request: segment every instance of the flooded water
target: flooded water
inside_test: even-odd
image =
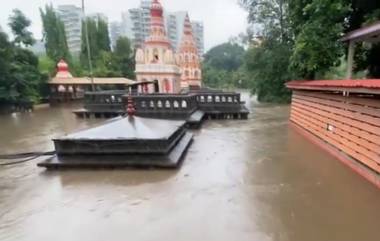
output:
[[[123,241],[127,240],[140,241],[193,241],[197,240],[224,241],[316,241],[329,240],[340,241],[379,241],[380,191],[304,138],[288,126],[289,106],[264,105],[251,101],[247,103],[253,112],[248,121],[206,121],[202,129],[195,133],[195,140],[188,153],[181,169],[177,171],[148,170],[80,171],[48,172],[35,166],[37,161],[6,167],[0,167],[0,240],[37,241],[47,240],[64,241]],[[77,120],[71,113],[72,106],[39,110],[33,113],[0,117],[0,154],[24,151],[47,151],[53,148],[50,139],[66,133],[93,125],[97,121]]]

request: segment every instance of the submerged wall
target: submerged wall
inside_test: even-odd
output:
[[[334,92],[329,92],[325,93],[316,91],[310,91],[294,90],[292,99],[291,116],[290,120],[299,127],[309,132],[341,152],[372,170],[380,179],[380,97],[375,95],[370,96],[362,95],[343,97],[342,93],[338,94],[334,94]]]

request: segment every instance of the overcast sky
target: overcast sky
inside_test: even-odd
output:
[[[171,11],[180,11],[184,10],[188,11],[192,20],[196,20],[203,21],[205,26],[205,46],[206,50],[216,45],[224,42],[228,40],[230,36],[234,36],[246,30],[246,22],[247,13],[239,7],[236,0],[160,0],[166,10]],[[28,18],[32,19],[32,25],[31,29],[34,34],[35,38],[40,39],[42,26],[39,13],[39,7],[43,6],[47,3],[51,3],[55,6],[63,4],[70,4],[81,5],[81,0],[1,0],[0,15],[0,26],[8,32],[9,30],[7,25],[9,16],[13,8],[17,8],[24,12]],[[121,12],[139,6],[140,0],[86,0],[87,9],[87,13],[101,12],[106,14],[110,21],[120,21],[121,17]]]

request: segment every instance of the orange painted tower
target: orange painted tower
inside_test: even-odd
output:
[[[146,40],[143,47],[141,49],[137,49],[136,56],[136,77],[138,81],[154,82],[155,84],[149,86],[148,92],[173,93],[177,93],[181,91],[180,69],[176,62],[175,55],[169,40],[166,35],[166,34],[163,16],[163,9],[158,0],[153,0],[151,7],[151,18],[150,35]]]
[[[200,63],[200,58],[199,58],[197,46],[193,35],[192,26],[189,19],[189,15],[186,15],[184,26],[184,31],[181,43],[179,48],[178,61],[179,65],[181,69],[181,87],[184,88],[191,86],[202,86],[202,75]]]

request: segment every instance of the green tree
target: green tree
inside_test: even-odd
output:
[[[345,5],[344,0],[337,0],[333,1],[327,0],[313,0],[301,10],[295,6],[294,10],[298,12],[302,12],[302,14],[298,13],[291,14],[293,22],[298,26],[293,26],[296,36],[294,50],[291,59],[291,67],[301,78],[314,79],[318,74],[322,75],[328,71],[331,67],[340,65],[340,58],[344,53],[344,49],[339,39],[342,35],[344,28],[343,23],[349,8]],[[290,13],[294,9],[290,8]],[[322,26],[330,26],[327,28]],[[303,3],[306,1],[299,1]]]
[[[289,70],[290,62],[290,58],[293,46],[293,36],[289,16],[289,8],[288,1],[282,0],[242,0],[241,2],[249,12],[249,20],[250,24],[261,26],[261,30],[257,33],[260,37],[260,41],[251,45],[245,57],[245,65],[248,75],[249,82],[247,84],[251,89],[253,93],[257,94],[258,100],[266,102],[285,102],[289,101],[290,92],[285,87],[285,83],[293,78]]]
[[[228,42],[214,47],[207,52],[204,57],[204,63],[209,66],[218,69],[223,69],[229,71],[235,71],[243,64],[243,60],[245,52],[244,48],[239,45]]]
[[[98,17],[97,24],[97,46],[100,51],[104,51],[109,52],[111,51],[111,44],[109,36],[108,25],[109,24],[102,19],[103,18]]]
[[[260,47],[250,48],[247,53],[246,58],[246,65],[251,81],[249,84],[253,93],[257,95],[258,100],[264,102],[288,102],[290,99],[290,92],[285,87],[285,82],[292,79],[292,76],[288,69],[289,65],[289,60],[291,53],[291,48],[288,46],[279,42],[264,41]]]
[[[239,84],[242,80],[238,74],[243,64],[245,52],[244,48],[231,39],[231,41],[214,47],[207,52],[204,57],[204,60],[202,64],[203,80],[206,85],[211,87],[220,88],[227,88],[235,86],[239,86]]]
[[[39,57],[39,63],[38,68],[40,72],[48,76],[52,77],[54,74],[56,66],[57,63],[55,62],[47,56],[45,55]]]
[[[71,55],[68,48],[65,30],[65,27],[63,23],[59,18],[51,5],[46,5],[45,10],[41,9],[40,10],[41,17],[43,25],[43,38],[45,42],[45,46],[47,55],[50,59],[57,63],[61,59],[65,59],[65,61],[71,64]]]
[[[127,78],[134,79],[135,77],[135,60],[134,53],[132,49],[131,44],[128,38],[126,37],[121,37],[117,39],[117,40],[114,51],[114,58],[113,63],[114,69],[116,69],[123,76]]]
[[[91,60],[93,64],[97,62],[96,61],[99,55],[101,49],[99,47],[98,43],[99,43],[97,39],[98,35],[97,21],[96,21],[92,18],[86,18],[82,23],[82,35],[81,40],[82,38],[81,45],[80,62],[83,67],[87,70],[89,70],[88,49],[86,38],[86,26],[87,28],[88,36],[91,55]],[[92,66],[95,67],[96,69],[96,66]]]
[[[38,58],[30,51],[25,49],[19,48],[15,48],[13,58],[11,72],[11,83],[10,90],[16,98],[18,100],[31,100],[37,102],[40,96],[38,91],[40,82],[42,82],[43,77],[40,73],[38,69]]]
[[[23,44],[25,45],[23,46],[30,46],[34,44],[35,42],[31,32],[28,29],[29,26],[30,28],[31,22],[19,9],[14,9],[12,14],[9,18],[9,25],[15,38],[14,39],[14,43],[18,45]]]
[[[11,94],[9,91],[10,82],[10,78],[12,51],[12,46],[8,39],[7,35],[5,33],[1,32],[0,33],[0,57],[1,55],[0,62],[0,102],[3,102],[11,99]]]
[[[263,29],[260,35],[273,38],[277,38],[283,42],[288,41],[291,39],[289,28],[290,26],[288,11],[288,2],[291,0],[239,0],[240,4],[248,10],[249,14],[249,21],[251,24],[260,26]]]

